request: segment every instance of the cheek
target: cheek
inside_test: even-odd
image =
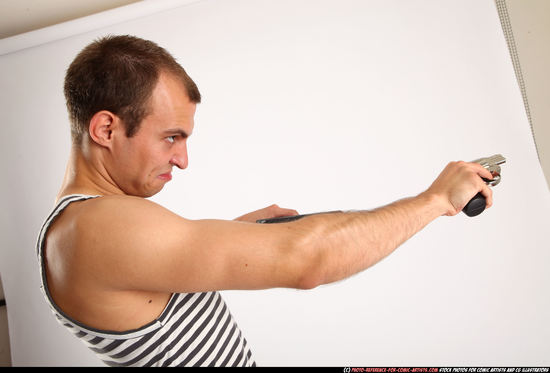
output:
[[[155,174],[161,171],[165,171],[170,164],[170,159],[171,155],[166,146],[160,146],[149,152],[140,156],[140,163],[139,167],[143,167],[143,172],[150,174]]]
[[[124,149],[120,149],[119,156],[117,162],[119,166],[119,171],[133,179],[140,179],[147,178],[155,174],[160,170],[165,170],[170,158],[169,147],[161,141],[140,141],[134,138]]]

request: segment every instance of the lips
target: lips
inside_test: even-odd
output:
[[[171,172],[167,172],[169,173],[165,173],[158,176],[158,178],[159,178],[166,181],[170,181],[172,178]]]

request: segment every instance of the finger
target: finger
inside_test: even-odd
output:
[[[481,165],[477,163],[470,163],[475,170],[481,177],[491,180],[493,179],[493,176],[491,172]]]
[[[292,209],[280,208],[278,208],[276,212],[274,217],[290,216],[294,216],[299,214],[296,210]]]
[[[287,216],[292,216],[300,214],[295,210],[294,209],[282,208],[277,205],[277,204],[273,204],[261,210],[268,218],[273,218]]]
[[[491,188],[486,184],[483,179],[480,184],[480,188],[479,192],[485,197],[486,201],[486,208],[490,208],[493,204],[493,192]],[[492,173],[480,164],[476,163],[471,163],[478,173],[478,175],[486,179],[492,180],[494,177]]]
[[[490,208],[492,206],[493,202],[493,192],[491,188],[484,182],[482,182],[480,186],[480,188],[481,188],[479,192],[485,197],[486,201],[486,208]]]

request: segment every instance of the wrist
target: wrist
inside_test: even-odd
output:
[[[433,217],[434,219],[440,216],[447,214],[448,210],[447,204],[445,198],[439,194],[428,191],[426,191],[419,194],[416,198],[420,203],[422,203]]]

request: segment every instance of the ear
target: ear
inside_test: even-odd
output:
[[[96,143],[103,146],[110,148],[112,142],[113,134],[113,123],[119,119],[118,117],[109,111],[104,110],[98,112],[94,114],[90,121],[89,126],[89,134],[91,139]]]

